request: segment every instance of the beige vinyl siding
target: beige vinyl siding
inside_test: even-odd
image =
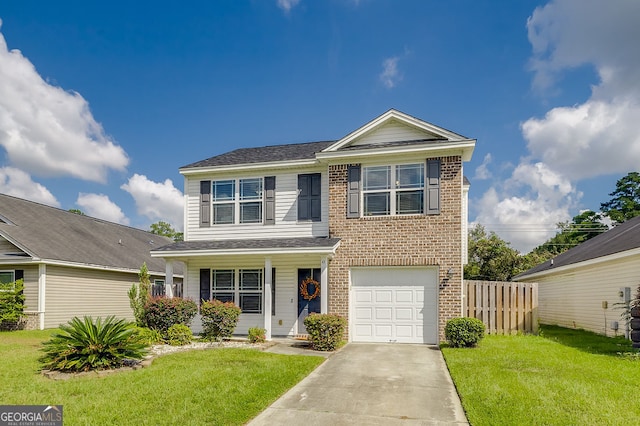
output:
[[[382,126],[377,128],[371,132],[364,135],[353,142],[351,146],[365,145],[381,143],[416,140],[422,139],[441,138],[441,137],[425,131],[419,130],[414,127],[406,125],[394,120],[392,120]]]
[[[572,328],[581,328],[602,334],[613,335],[614,331],[610,329],[610,321],[619,321],[618,335],[624,334],[624,323],[621,319],[621,311],[613,304],[621,302],[618,294],[620,287],[631,287],[632,296],[639,283],[638,274],[640,262],[640,256],[634,256],[583,267],[564,273],[560,273],[532,280],[539,283],[539,321],[544,324],[549,324]],[[602,304],[603,300],[608,303],[608,309],[603,309]]]
[[[8,254],[23,253],[23,251],[10,242],[5,239],[0,237],[0,254]]]
[[[20,269],[24,270],[24,280],[25,312],[38,312],[39,271],[39,267],[36,265],[25,266],[19,265],[13,269]]]
[[[320,268],[321,258],[317,256],[282,256],[271,256],[272,267],[276,270],[276,304],[275,309],[276,315],[272,315],[272,336],[290,336],[296,333],[298,287],[297,278],[297,268]],[[199,271],[204,268],[219,269],[264,269],[264,257],[254,256],[244,256],[241,261],[233,257],[223,257],[215,260],[199,259],[190,261],[187,269],[188,273],[185,286],[185,297],[197,301],[199,297]],[[235,334],[246,335],[249,327],[264,327],[263,314],[241,314]],[[200,332],[202,328],[200,315],[194,319],[192,327],[195,332]]]
[[[24,289],[23,293],[25,296],[25,312],[38,312],[38,266],[36,265],[13,264],[11,265],[0,265],[0,270],[7,270],[11,271],[20,270],[24,270],[24,275],[23,279],[24,285]]]
[[[46,285],[45,328],[53,328],[67,322],[75,316],[81,317],[87,315],[95,317],[113,315],[118,318],[134,319],[129,303],[127,292],[133,283],[139,282],[137,273],[126,273],[54,266],[46,266]]]
[[[257,239],[299,237],[328,237],[328,178],[326,170],[316,168],[284,173],[278,173],[266,171],[256,174],[233,176],[229,174],[186,179],[185,183],[187,211],[186,221],[187,229],[187,239],[191,241],[214,239],[241,239],[246,238]],[[276,176],[275,225],[251,224],[223,225],[212,225],[208,227],[200,227],[200,220],[199,216],[200,208],[200,181],[250,177],[263,177],[266,176]],[[322,172],[322,220],[318,222],[297,222],[297,181],[299,173],[317,173]]]

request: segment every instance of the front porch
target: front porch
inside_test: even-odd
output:
[[[232,301],[243,310],[235,334],[246,335],[250,327],[261,327],[265,329],[267,339],[277,336],[291,337],[306,333],[302,320],[311,312],[328,313],[329,280],[329,264],[339,244],[339,239],[319,238],[295,238],[291,239],[179,242],[152,252],[152,256],[163,257],[167,264],[167,287],[171,286],[172,262],[182,262],[186,265],[183,286],[183,297],[199,302],[213,298],[224,301]],[[192,323],[192,330],[197,333],[203,328],[198,314]],[[300,291],[303,283],[307,291]],[[319,292],[315,289],[318,282]]]

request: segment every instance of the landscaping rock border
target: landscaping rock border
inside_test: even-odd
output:
[[[162,355],[191,350],[197,350],[227,348],[255,349],[264,350],[276,344],[273,342],[268,342],[253,344],[243,340],[231,340],[219,342],[193,342],[187,345],[179,346],[173,346],[165,344],[151,346],[147,355],[141,360],[128,360],[127,365],[117,369],[97,370],[85,372],[64,372],[49,370],[42,370],[41,374],[46,377],[53,380],[66,380],[78,377],[105,377],[115,373],[138,370],[150,366],[155,358]]]

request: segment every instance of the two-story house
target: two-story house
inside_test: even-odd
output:
[[[305,334],[303,319],[312,312],[333,313],[347,317],[350,341],[379,342],[439,343],[447,320],[462,315],[462,267],[466,257],[468,183],[463,176],[463,162],[470,161],[476,141],[392,109],[339,140],[239,149],[182,167],[180,171],[185,179],[185,215],[184,240],[152,251],[152,256],[165,258],[169,269],[174,261],[185,263],[184,295],[195,300],[217,299],[236,303],[242,310],[236,334],[246,334],[249,327],[265,327],[268,337]]]

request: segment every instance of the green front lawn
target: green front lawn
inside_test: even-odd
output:
[[[541,335],[487,336],[482,340],[477,348],[467,349],[441,348],[471,425],[624,425],[637,424],[640,420],[640,358],[636,357],[629,342],[621,338],[609,338],[585,331],[566,329],[559,327],[541,326]]]
[[[0,332],[0,402],[6,405],[21,404],[64,405],[64,424],[77,425],[133,424],[144,425],[181,424],[243,424],[261,412],[287,390],[307,375],[325,359],[320,357],[279,355],[248,349],[223,349],[197,350],[162,356],[156,359],[150,367],[135,371],[120,372],[103,378],[75,378],[65,381],[55,381],[40,376],[38,359],[42,354],[39,350],[41,343],[49,338],[51,331]]]

